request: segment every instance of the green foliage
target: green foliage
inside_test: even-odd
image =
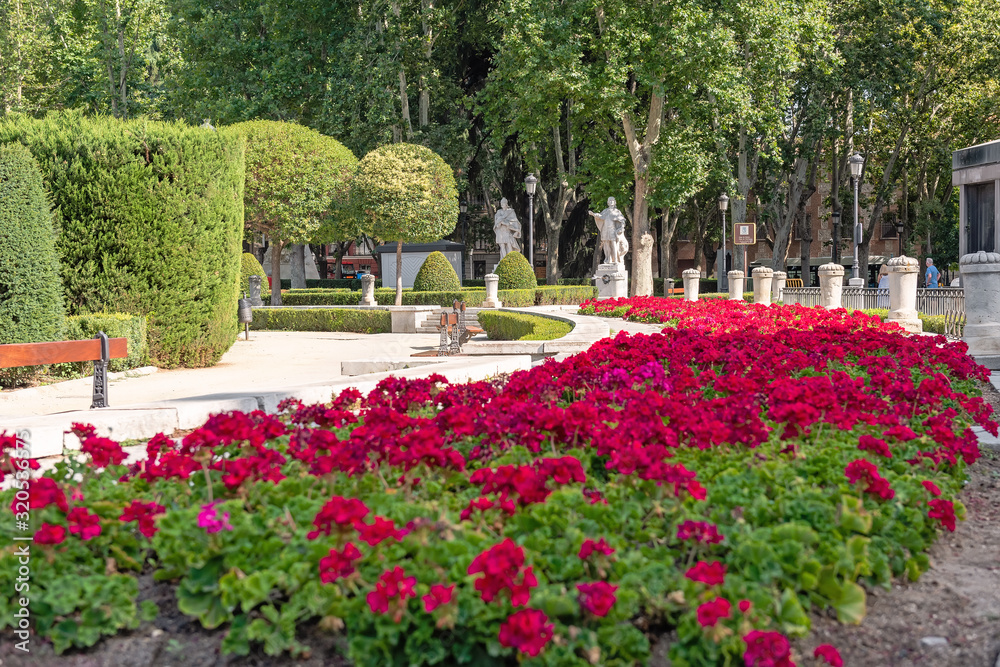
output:
[[[496,340],[551,340],[563,337],[569,333],[573,327],[571,323],[553,318],[527,314],[488,310],[484,310],[479,313],[478,318],[489,339]]]
[[[55,247],[55,232],[49,207],[38,166],[28,150],[18,144],[0,145],[0,344],[37,342],[58,340],[62,337],[64,326],[64,312],[62,288],[59,278],[59,262]],[[11,386],[28,381],[36,372],[30,368],[0,370],[0,385]]]
[[[257,275],[261,277],[261,292],[268,291],[268,283],[267,276],[258,260],[252,253],[243,253],[241,263],[240,292],[249,294],[249,285],[248,278],[252,275]]]
[[[423,146],[402,143],[383,146],[369,153],[359,162],[352,192],[352,209],[360,219],[361,231],[382,242],[424,243],[439,240],[454,230],[458,216],[458,193],[452,170],[437,154]]]
[[[561,305],[578,304],[596,296],[596,288],[583,286],[539,286],[533,289],[513,290],[500,290],[497,295],[504,305],[510,307],[522,307],[538,305]],[[438,305],[451,308],[454,300],[464,301],[468,307],[479,307],[486,298],[485,290],[476,288],[439,292],[419,292],[408,290],[403,291],[402,298],[403,305]],[[287,306],[322,305],[355,306],[360,302],[360,291],[314,290],[291,290],[283,294],[283,301]],[[384,305],[392,302],[396,290],[384,288],[375,289],[375,295],[377,302]]]
[[[39,121],[16,116],[0,123],[0,142],[16,141],[25,144],[38,161],[60,216],[62,232],[56,245],[62,257],[62,280],[71,313],[122,312],[149,316],[149,359],[159,367],[213,365],[235,340],[243,213],[243,140],[231,133],[142,120],[124,122],[105,117],[88,118],[76,113],[54,113]]]
[[[110,338],[124,337],[128,339],[128,356],[122,359],[112,359],[109,363],[109,371],[118,372],[134,369],[145,365],[148,359],[147,316],[118,313],[96,313],[68,317],[66,340],[82,340],[94,338],[98,332],[103,331]],[[85,375],[91,372],[93,362],[81,362],[68,365],[74,373]]]
[[[362,309],[355,310],[340,308],[321,309],[267,308],[254,308],[253,313],[253,321],[249,327],[254,330],[309,331],[348,332],[370,334],[391,332],[391,316],[388,310]]]
[[[353,239],[356,235],[343,212],[357,160],[353,153],[337,141],[314,130],[294,123],[261,120],[235,124],[228,128],[246,139],[246,185],[244,194],[246,223],[249,228],[267,235],[273,244],[325,243]]]
[[[514,251],[507,254],[499,263],[496,269],[496,273],[499,277],[499,290],[518,289],[529,289],[537,286],[537,281],[532,268],[525,257],[519,252]]]
[[[417,292],[430,291],[453,291],[462,289],[462,285],[453,267],[441,251],[435,251],[428,255],[418,272],[414,280],[413,291]]]
[[[944,315],[928,315],[918,312],[918,319],[922,322],[923,328],[923,332],[945,335],[946,324]],[[875,308],[873,309],[863,309],[859,312],[879,317],[882,321],[886,321],[890,309],[882,308]]]
[[[310,279],[306,278],[305,283],[307,289],[334,289],[361,290],[361,280],[357,278],[327,279]],[[281,279],[281,290],[291,290],[291,279]],[[375,283],[376,288],[383,286],[380,279],[376,278]],[[266,290],[266,280],[264,284]]]

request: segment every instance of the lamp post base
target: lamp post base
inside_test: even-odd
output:
[[[852,287],[865,287],[866,282],[864,279],[859,277],[860,278],[852,278],[848,280],[848,285]]]

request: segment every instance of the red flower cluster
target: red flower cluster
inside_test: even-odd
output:
[[[743,637],[748,649],[744,652],[744,659],[746,667],[795,667],[790,654],[791,648],[787,638],[778,632],[753,630]]]
[[[435,584],[430,587],[430,592],[422,597],[425,606],[425,610],[429,613],[441,606],[449,604],[452,599],[455,585],[447,586],[440,584]]]
[[[595,553],[611,556],[616,550],[608,545],[604,538],[600,538],[597,542],[587,537],[581,546],[578,556],[580,559],[585,560]]]
[[[67,515],[67,520],[69,524],[69,529],[71,533],[79,535],[81,540],[87,541],[101,535],[100,516],[90,513],[85,507],[74,507]]]
[[[362,557],[361,552],[351,543],[347,543],[341,551],[331,548],[328,555],[320,559],[319,566],[321,583],[331,583],[340,578],[346,578],[355,572],[354,562]]]
[[[144,502],[137,500],[133,500],[129,506],[125,507],[119,521],[126,522],[137,521],[140,533],[148,538],[153,537],[158,530],[154,522],[154,517],[165,512],[165,508],[161,505],[151,502]]]
[[[577,584],[579,602],[582,608],[594,615],[600,617],[605,617],[616,601],[615,592],[619,587],[601,581],[600,582]]]
[[[726,567],[723,563],[716,561],[709,562],[703,561],[698,561],[694,566],[688,569],[685,575],[690,580],[703,583],[709,586],[722,585],[725,579]]]
[[[893,458],[888,445],[885,441],[866,434],[861,436],[860,435],[858,449],[864,451],[868,451],[886,458]]]
[[[35,533],[34,540],[37,544],[54,545],[60,544],[65,540],[66,534],[66,529],[60,525],[54,525],[47,523],[43,523]]]
[[[928,513],[929,518],[938,519],[943,526],[950,531],[954,532],[956,528],[956,517],[952,501],[938,498],[927,502],[931,509]]]
[[[889,482],[880,475],[876,465],[864,459],[857,459],[846,465],[845,474],[848,480],[852,485],[862,480],[866,485],[864,491],[886,500],[892,499],[895,495],[894,490],[890,487]]]
[[[399,623],[405,610],[405,602],[407,598],[411,598],[416,596],[414,588],[416,584],[416,577],[406,577],[405,572],[402,567],[397,566],[392,570],[384,572],[377,583],[375,589],[367,595],[367,602],[372,611],[376,613],[388,613],[391,605],[394,609],[394,620]]]
[[[502,542],[482,552],[473,560],[468,569],[468,574],[482,573],[484,576],[476,580],[475,587],[481,594],[483,601],[490,602],[503,590],[509,590],[512,605],[516,607],[526,605],[530,597],[530,591],[538,583],[531,566],[522,569],[525,559],[524,550],[508,538]]]
[[[69,507],[65,494],[53,478],[42,477],[34,479],[27,480],[29,496],[28,503],[30,509],[42,509],[54,503],[62,512],[69,512]],[[10,505],[12,513],[18,513],[17,507],[20,502],[15,498]]]
[[[703,627],[712,627],[716,625],[720,619],[729,618],[731,614],[731,604],[726,598],[716,598],[715,600],[701,604],[697,610],[697,621]]]
[[[829,644],[824,644],[816,647],[814,651],[814,658],[821,659],[832,667],[843,667],[844,663],[837,649]]]
[[[552,639],[554,627],[544,612],[533,609],[525,609],[514,613],[500,626],[499,639],[502,646],[514,648],[532,657],[537,656],[548,642]]]
[[[372,524],[365,524],[357,521],[354,525],[358,532],[361,540],[367,543],[371,546],[375,546],[385,540],[390,539],[400,540],[406,533],[406,531],[397,529],[393,521],[379,516],[375,516]]]
[[[710,544],[717,544],[723,542],[723,537],[719,533],[716,525],[706,522],[699,522],[688,520],[679,525],[677,531],[677,538],[683,541],[692,540],[699,543]]]
[[[537,459],[532,465],[504,465],[495,469],[481,468],[470,475],[470,483],[482,486],[482,494],[497,494],[501,503],[513,497],[523,506],[531,504],[544,502],[552,491],[546,486],[550,478],[558,484],[585,483],[586,477],[580,461],[573,457]]]
[[[81,451],[91,457],[91,466],[98,468],[104,468],[110,465],[119,465],[127,459],[127,455],[122,449],[119,443],[108,438],[97,437],[95,427],[78,423],[72,423],[71,432],[78,437],[81,443]]]
[[[312,541],[322,535],[329,536],[335,528],[340,532],[345,532],[351,530],[360,523],[370,511],[361,500],[354,498],[349,499],[339,496],[334,496],[321,508],[314,519],[315,530],[309,532],[306,537]]]

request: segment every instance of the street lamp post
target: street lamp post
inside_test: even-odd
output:
[[[900,218],[896,223],[896,228],[898,244],[898,253],[901,257],[903,255],[902,248],[902,236],[904,229],[904,223]]]
[[[472,253],[469,249],[467,242],[467,216],[468,204],[467,199],[463,196],[459,201],[460,218],[462,225],[462,234],[463,254],[467,254],[469,258],[469,264],[471,264],[471,257]],[[467,273],[466,268],[466,263],[463,259],[463,279]]]
[[[723,192],[718,199],[718,204],[722,219],[722,245],[720,251],[718,278],[719,291],[723,291],[728,289],[728,278],[726,262],[726,213],[729,203],[729,197]]]
[[[840,243],[841,215],[840,211],[834,211],[832,214],[833,240],[832,249],[832,262],[835,264],[840,264]]]
[[[529,211],[528,234],[528,260],[532,270],[534,273],[533,250],[533,199],[536,185],[538,181],[536,177],[530,172],[525,180],[526,191],[529,197]]]
[[[864,162],[864,158],[859,154],[855,152],[848,160],[854,192],[854,232],[853,236],[854,248],[854,252],[852,272],[851,286],[855,286],[864,287],[865,281],[859,276],[859,246],[862,239],[859,220],[859,192],[860,178]]]

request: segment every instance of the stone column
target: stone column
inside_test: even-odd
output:
[[[738,270],[728,271],[729,291],[729,300],[743,300],[743,295],[744,275],[743,271]]]
[[[961,280],[965,295],[966,323],[962,339],[968,346],[968,354],[974,358],[976,362],[992,370],[1000,370],[1000,253],[980,251],[976,253],[964,255],[960,261]]]
[[[772,278],[772,302],[776,302],[783,301],[783,293],[787,279],[787,273],[782,271],[774,271]]]
[[[770,301],[772,282],[774,273],[772,268],[767,267],[757,267],[752,270],[754,289],[754,304],[770,305]]]
[[[698,301],[700,281],[700,271],[697,269],[687,269],[682,272],[684,295],[684,300],[689,301]]]
[[[889,260],[887,264],[889,272],[889,296],[890,310],[886,321],[895,322],[905,330],[912,333],[922,333],[922,323],[918,316],[916,308],[916,294],[919,270],[919,263],[917,259],[904,256],[898,256]]]
[[[498,299],[498,291],[499,275],[492,273],[485,275],[486,297],[482,305],[483,308],[499,308],[503,305]]]
[[[818,273],[820,285],[820,303],[824,308],[831,309],[842,308],[842,294],[844,271],[844,267],[838,264],[832,263],[821,265],[818,269]]]
[[[366,274],[361,277],[362,294],[359,305],[364,306],[378,306],[374,292],[376,277],[370,274]]]

